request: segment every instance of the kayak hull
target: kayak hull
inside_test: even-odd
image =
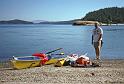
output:
[[[44,63],[47,65],[51,64],[55,64],[58,60],[59,59],[53,58]]]
[[[22,57],[13,57],[13,59],[11,61],[12,65],[14,69],[24,69],[34,67],[41,66],[40,61],[41,63],[41,59],[37,57],[31,56],[26,56]]]
[[[56,67],[60,67],[63,66],[64,62],[65,64],[65,59],[59,59],[55,64],[54,66]]]

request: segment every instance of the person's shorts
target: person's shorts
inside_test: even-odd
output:
[[[102,47],[103,42],[101,41],[97,42],[94,42],[94,44],[93,42],[94,48]]]

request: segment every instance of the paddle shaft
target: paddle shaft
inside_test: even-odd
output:
[[[50,54],[51,53],[62,49],[63,48],[58,48],[56,49],[48,52],[45,54]]]

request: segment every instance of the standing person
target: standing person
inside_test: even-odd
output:
[[[102,42],[103,44],[102,40],[103,32],[102,28],[98,26],[98,23],[95,23],[95,28],[93,30],[92,39],[92,43],[95,49],[96,57],[96,59],[99,63],[100,57],[100,50],[102,46]]]

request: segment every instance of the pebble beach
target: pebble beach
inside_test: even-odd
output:
[[[0,84],[124,84],[124,60],[102,60],[102,63],[101,67],[85,67],[87,68],[79,67],[64,66],[60,67],[54,67],[54,65],[46,65],[39,67],[29,68],[27,69],[15,70],[10,67],[8,68],[0,68]]]

